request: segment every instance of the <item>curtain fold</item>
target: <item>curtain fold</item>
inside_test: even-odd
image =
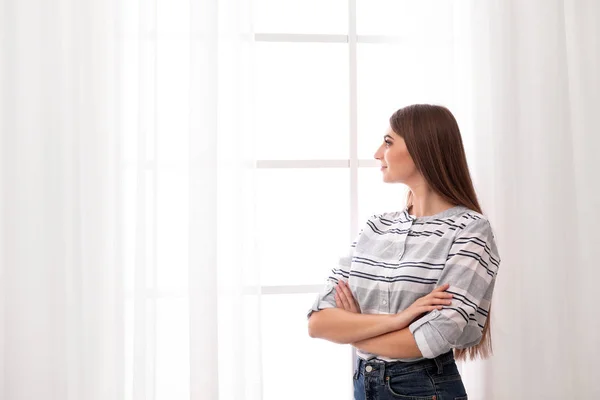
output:
[[[119,236],[117,162],[119,158],[118,138],[114,128],[114,42],[109,39],[114,27],[109,16],[113,14],[112,3],[63,1],[55,3],[25,1],[21,2],[3,2],[0,27],[2,41],[1,174],[2,207],[0,215],[2,231],[0,295],[1,299],[0,362],[2,371],[0,397],[13,400],[41,398],[64,399],[79,398],[92,399],[121,398],[123,391],[122,287]]]
[[[261,397],[260,338],[260,293],[254,240],[253,61],[252,2],[245,0],[210,0],[165,2],[150,0],[116,2],[63,0],[49,3],[33,1],[2,1],[0,17],[2,104],[0,111],[1,149],[0,344],[0,397],[4,399],[133,399],[182,398],[257,399]]]
[[[252,3],[247,0],[231,0],[191,2],[190,127],[190,261],[189,267],[190,311],[191,381],[192,399],[261,399],[260,292],[259,272],[255,250],[255,169],[253,104],[254,54],[252,23]]]

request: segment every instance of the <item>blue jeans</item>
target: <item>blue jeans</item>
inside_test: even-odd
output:
[[[394,399],[415,400],[467,400],[467,394],[455,362],[452,350],[433,359],[427,359],[410,362],[386,362],[374,359],[369,361],[358,358],[354,376],[354,400],[390,400]]]

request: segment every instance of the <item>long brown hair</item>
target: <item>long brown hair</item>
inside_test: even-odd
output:
[[[425,179],[430,188],[451,204],[464,206],[479,213],[483,214],[472,182],[458,125],[452,113],[446,108],[441,106],[424,104],[416,104],[399,109],[390,118],[390,126],[394,132],[403,138],[416,167]],[[491,304],[484,327],[481,340],[477,345],[466,349],[454,349],[454,355],[456,360],[463,360],[479,358],[484,359],[493,354],[490,330]],[[409,190],[406,202],[408,207],[413,205],[413,193]]]

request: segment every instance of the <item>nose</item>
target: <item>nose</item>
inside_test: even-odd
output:
[[[374,154],[374,158],[378,160],[380,160],[382,157],[380,153],[381,153],[381,145]]]

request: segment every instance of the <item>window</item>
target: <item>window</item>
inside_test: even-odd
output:
[[[454,9],[452,1],[353,0],[311,1],[257,0],[256,21],[257,127],[260,135],[258,144],[260,175],[258,202],[259,213],[294,216],[294,232],[277,232],[267,218],[257,217],[263,222],[258,233],[263,291],[264,366],[264,399],[273,400],[289,386],[289,376],[310,377],[310,385],[297,385],[290,398],[352,398],[352,348],[309,338],[306,333],[305,314],[341,254],[345,252],[366,219],[374,213],[402,209],[407,188],[397,185],[385,185],[373,155],[380,144],[390,116],[397,108],[417,102],[440,103],[452,107],[455,97],[452,39]],[[286,357],[295,359],[284,371],[276,367],[283,343],[276,338],[282,336],[289,338]],[[286,321],[274,318],[284,310]],[[327,359],[327,369],[320,363]]]
[[[461,102],[455,73],[461,67],[454,56],[455,2],[450,0],[255,0],[255,71],[258,174],[257,189],[257,236],[261,263],[264,400],[276,400],[285,389],[287,399],[352,398],[352,348],[309,338],[306,331],[306,313],[329,273],[350,244],[368,216],[378,212],[402,209],[406,191],[401,185],[384,185],[374,153],[381,142],[390,115],[398,108],[416,102],[442,103],[452,109]],[[128,11],[121,51],[125,61],[121,80],[121,127],[124,132],[152,132],[143,144],[145,160],[138,164],[138,135],[126,136],[123,145],[125,220],[125,256],[129,267],[126,323],[127,385],[132,381],[133,334],[142,335],[147,365],[156,378],[156,385],[148,388],[159,399],[189,399],[187,271],[188,237],[172,237],[171,232],[187,232],[188,189],[187,146],[189,95],[189,0],[157,0],[155,9],[148,7],[153,27],[138,19],[139,2],[131,0],[122,3]],[[152,290],[144,290],[148,311],[142,324],[156,329],[133,333],[133,276],[136,248],[157,252],[137,255],[155,261],[144,278]],[[267,216],[276,214],[294,218],[294,230],[279,232]],[[139,208],[134,203],[137,190],[150,194],[146,199],[155,199]],[[282,369],[275,360],[281,358],[281,348],[287,348],[286,358],[295,360]],[[291,375],[299,379],[292,393],[289,389]],[[135,234],[136,230],[147,232],[143,237]],[[133,388],[126,387],[127,399]]]

